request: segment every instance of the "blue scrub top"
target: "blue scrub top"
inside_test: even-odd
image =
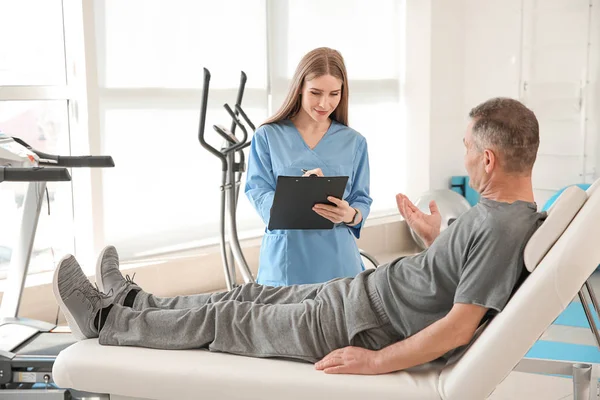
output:
[[[360,238],[360,230],[370,211],[372,200],[369,194],[370,174],[366,139],[353,129],[334,121],[314,149],[310,149],[293,123],[289,119],[280,122],[261,126],[255,133],[252,139],[245,190],[246,195],[267,226],[273,201],[278,175],[299,176],[303,175],[302,169],[321,168],[325,176],[349,176],[343,197],[351,206],[360,210],[363,220],[358,226],[349,227],[342,223],[329,230],[265,230],[260,251],[258,283],[271,286],[318,283],[341,277],[353,277],[364,269],[355,238]]]

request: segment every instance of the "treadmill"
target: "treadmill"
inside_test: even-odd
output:
[[[61,399],[107,399],[107,395],[99,395],[58,388],[54,383],[52,376],[52,367],[58,353],[77,341],[69,331],[57,330],[57,326],[51,323],[18,317],[19,309],[34,242],[36,230],[46,190],[46,182],[71,181],[71,176],[68,169],[80,167],[96,168],[115,167],[111,156],[81,156],[75,157],[51,155],[36,150],[23,141],[0,132],[0,182],[29,182],[23,204],[23,217],[17,243],[13,248],[6,284],[0,307],[0,399]]]

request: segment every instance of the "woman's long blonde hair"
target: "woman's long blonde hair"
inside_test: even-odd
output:
[[[330,75],[338,79],[342,82],[341,97],[339,104],[329,118],[348,126],[348,88],[347,73],[342,55],[336,50],[324,47],[320,47],[311,51],[304,56],[298,65],[295,72],[287,95],[283,104],[277,112],[263,124],[275,123],[287,119],[294,117],[301,109],[301,93],[304,82],[325,75]]]

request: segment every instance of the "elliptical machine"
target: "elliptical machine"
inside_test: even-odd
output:
[[[239,114],[254,132],[255,127],[241,107],[247,76],[242,70],[234,112],[227,103],[223,106],[232,119],[231,130],[219,125],[213,125],[214,130],[224,139],[223,145],[219,151],[205,141],[205,123],[210,80],[211,76],[209,70],[204,67],[204,78],[198,137],[201,145],[211,153],[220,159],[222,164],[222,174],[220,212],[220,249],[227,289],[230,290],[237,286],[236,273],[236,263],[245,283],[255,282],[254,278],[241,249],[238,237],[236,215],[237,205],[242,174],[245,170],[245,162],[244,149],[250,145],[247,129],[238,117]],[[238,125],[243,134],[240,139],[235,135],[235,131]]]

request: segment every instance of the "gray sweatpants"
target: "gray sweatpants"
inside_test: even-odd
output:
[[[353,279],[337,279],[323,284],[301,285],[285,287],[271,287],[254,284],[246,284],[228,292],[168,298],[160,298],[142,291],[137,294],[133,307],[113,306],[100,333],[99,342],[104,345],[134,346],[164,349],[185,349],[206,348],[210,350],[257,357],[280,357],[316,362],[333,350],[351,345],[377,350],[397,341],[397,336],[393,330],[372,282],[368,278],[372,270],[367,270]]]

